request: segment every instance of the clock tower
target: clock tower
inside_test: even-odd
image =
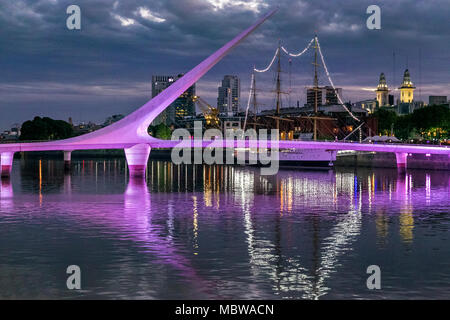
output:
[[[400,102],[403,103],[411,103],[413,100],[413,93],[415,89],[415,88],[410,78],[410,74],[408,69],[406,69],[404,73],[404,75],[403,82],[400,88]]]

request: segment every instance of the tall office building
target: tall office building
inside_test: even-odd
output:
[[[330,86],[321,87],[317,88],[317,100],[318,106],[329,105],[335,105],[339,104],[338,95],[342,97],[342,88],[338,88],[334,89]],[[315,106],[315,89],[310,86],[307,90],[307,105],[311,106]]]
[[[152,98],[156,96],[169,86],[174,82],[174,77],[172,76],[154,75],[152,77]],[[162,112],[153,120],[152,125],[157,125],[161,123],[168,124],[173,116],[171,115],[170,106],[167,108]]]
[[[177,123],[183,119],[188,116],[196,116],[194,98],[196,94],[196,88],[195,84],[190,87],[173,102],[171,106],[173,109],[175,116],[175,123]],[[177,80],[181,78],[185,74],[179,74],[176,79]]]
[[[195,105],[193,99],[195,95],[195,84],[190,87],[182,94],[153,121],[151,125],[156,125],[162,123],[169,125],[176,124],[180,120],[187,116],[195,116]],[[152,76],[152,98],[160,93],[184,75],[180,73],[177,77],[156,75]]]
[[[240,97],[240,80],[237,76],[229,75],[225,75],[222,81],[222,85],[218,88],[218,94],[217,105],[219,112],[224,113],[236,113],[239,111]]]
[[[339,104],[338,94],[341,98],[342,96],[342,88],[338,88],[332,89],[334,88],[330,86],[326,86],[325,88],[326,92],[326,96],[325,104],[328,105],[335,105]]]
[[[447,96],[429,96],[429,105],[438,105],[447,104]]]
[[[173,76],[169,76],[153,75],[152,78],[152,97],[154,97],[157,95],[169,86],[174,82],[174,78]]]
[[[317,91],[317,105],[320,106],[325,104],[324,98],[325,96],[323,88],[320,88],[320,87],[316,89],[311,87],[312,88],[307,88],[307,105],[310,106],[314,106],[316,102],[316,95],[315,91]]]

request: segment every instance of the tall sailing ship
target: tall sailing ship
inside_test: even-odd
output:
[[[290,149],[279,149],[279,163],[281,167],[300,168],[330,169],[336,159],[337,152],[333,150],[309,149]],[[290,137],[293,141],[304,140],[317,141],[318,121],[324,117],[318,117],[318,91],[319,91],[317,66],[318,66],[317,56],[318,45],[317,36],[314,39],[314,83],[312,88],[314,91],[314,111],[313,115],[308,117],[312,122],[313,126],[311,134],[304,134]],[[271,118],[275,120],[275,128],[280,130],[280,121],[286,121],[286,119],[282,118],[280,113],[281,103],[281,96],[284,92],[281,91],[281,45],[279,42],[277,53],[277,60],[276,93],[276,105],[275,114]],[[255,78],[253,75],[253,88],[254,122],[255,130],[257,125],[256,112],[256,97]],[[245,157],[247,161],[252,158],[250,153],[259,153],[258,150],[246,150]]]

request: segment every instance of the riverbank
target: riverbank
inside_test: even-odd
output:
[[[335,166],[350,167],[360,167],[383,168],[397,168],[395,153],[371,152],[353,152],[349,151],[347,152],[339,152],[336,160],[334,163]],[[444,170],[450,170],[450,157],[447,155],[430,155],[428,156],[424,154],[410,154],[407,159],[407,168],[412,169],[421,169]]]

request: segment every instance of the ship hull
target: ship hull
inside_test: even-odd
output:
[[[279,153],[279,163],[280,167],[293,168],[304,168],[325,169],[329,169],[333,167],[333,163],[336,159],[336,152],[329,150],[307,149],[281,149]]]
[[[288,160],[290,161],[284,161],[280,160],[279,162],[279,166],[283,168],[295,168],[316,169],[330,169],[333,167],[333,163],[329,161],[303,161],[305,160],[299,161],[294,161]]]
[[[333,163],[336,159],[336,151],[328,150],[306,149],[281,149],[278,154],[278,160],[280,168],[299,168],[322,169],[330,169],[333,167]],[[255,152],[246,150],[243,154],[245,158],[245,165],[261,165],[260,156],[258,152]],[[256,163],[249,161],[249,159],[253,159],[258,158]]]

